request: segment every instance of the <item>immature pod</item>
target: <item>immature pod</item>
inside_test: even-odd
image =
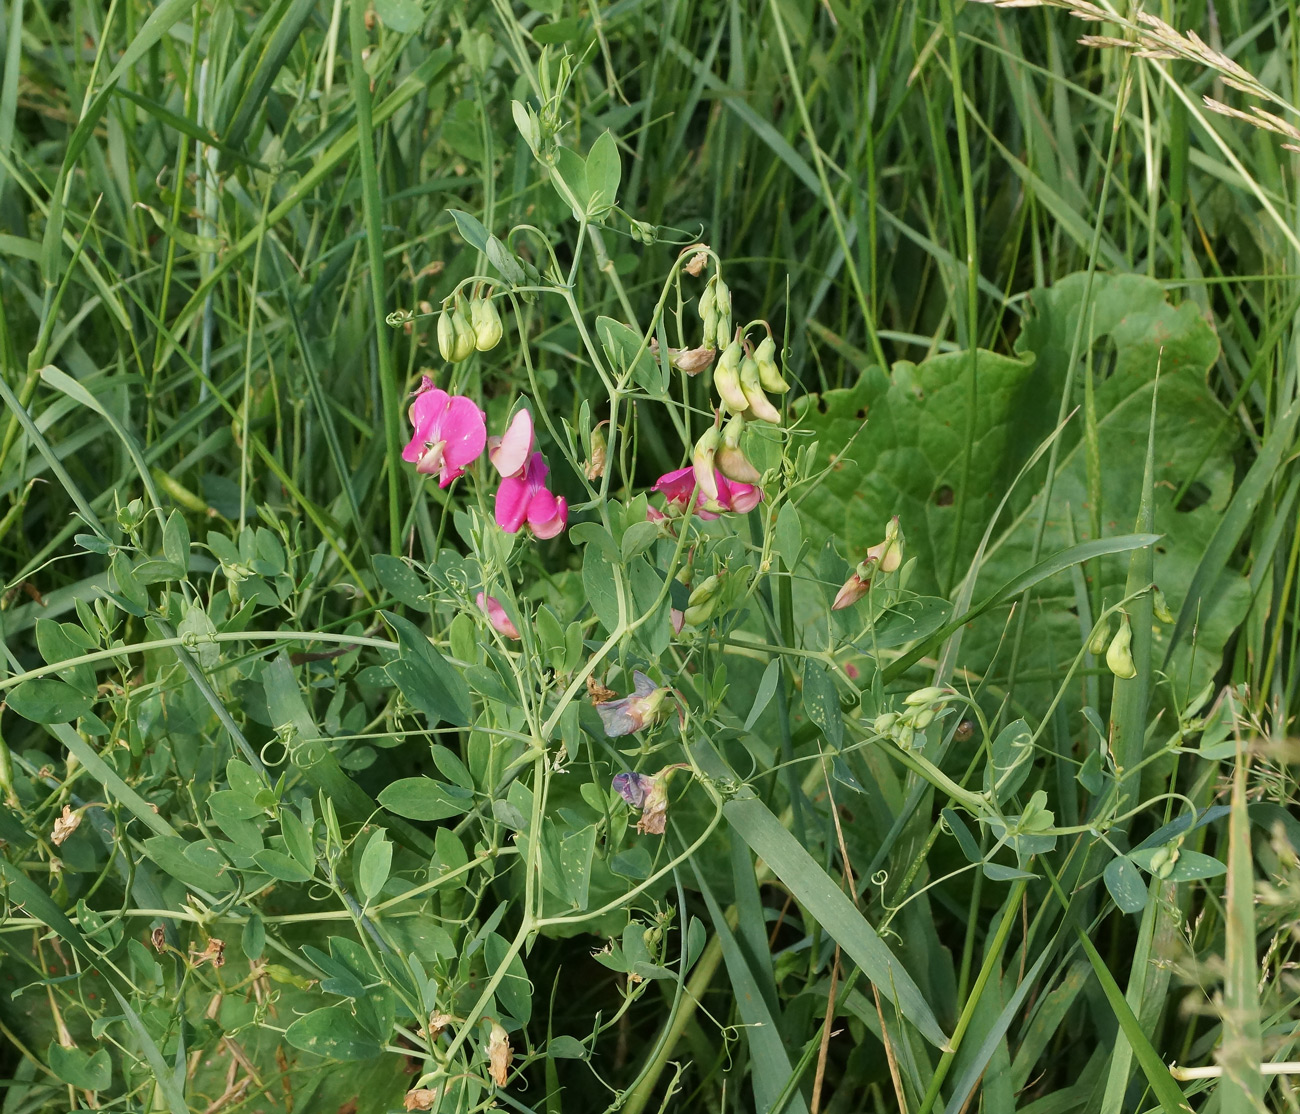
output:
[[[741,361],[740,372],[740,385],[753,416],[778,426],[782,420],[780,414],[764,394],[759,378],[758,367],[753,357],[746,357]]]
[[[447,362],[456,362],[456,330],[452,312],[444,308],[439,316],[437,324],[437,340],[439,352],[442,359]]]
[[[471,324],[475,339],[475,348],[481,352],[491,351],[501,340],[503,335],[503,327],[501,319],[493,301],[489,298],[482,298],[471,302]]]
[[[1131,653],[1131,642],[1132,634],[1130,621],[1127,614],[1123,614],[1119,628],[1106,651],[1106,662],[1113,674],[1120,679],[1131,679],[1137,675],[1137,669]]]
[[[714,371],[714,385],[725,406],[734,414],[739,414],[749,409],[750,404],[746,394],[741,385],[739,371],[743,356],[743,350],[739,341],[732,341],[724,350]]]
[[[776,348],[775,341],[770,337],[766,337],[757,347],[754,353],[754,359],[758,367],[760,384],[765,390],[778,395],[786,393],[789,389],[789,385],[782,377],[775,361]]]

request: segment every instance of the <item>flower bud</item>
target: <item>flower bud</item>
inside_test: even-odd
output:
[[[692,465],[696,486],[706,500],[716,502],[718,498],[718,490],[715,472],[715,456],[720,443],[720,434],[717,426],[711,426],[698,440],[692,453]]]
[[[476,339],[475,333],[465,309],[463,301],[458,298],[452,313],[452,320],[455,337],[452,362],[460,362],[466,359],[475,351]]]
[[[776,346],[774,340],[769,335],[757,347],[754,354],[754,359],[758,367],[760,385],[767,391],[780,395],[789,391],[789,385],[782,377],[775,361]]]
[[[884,541],[870,548],[867,555],[867,562],[875,562],[880,571],[887,573],[895,571],[900,567],[902,560],[902,544],[903,540],[899,527],[899,518],[895,515],[887,525]]]
[[[749,408],[749,402],[740,382],[739,371],[743,356],[743,349],[738,341],[732,341],[723,351],[714,372],[714,385],[722,401],[733,414],[741,414]]]
[[[457,340],[455,325],[452,313],[445,307],[439,316],[437,324],[437,339],[439,352],[442,359],[447,362],[455,362],[456,344]]]
[[[858,572],[854,572],[845,582],[837,594],[832,604],[832,610],[838,610],[848,607],[857,602],[865,595],[870,585],[870,579],[861,577]]]
[[[710,575],[696,587],[692,591],[688,599],[688,605],[684,612],[684,620],[687,625],[700,626],[711,618],[717,607],[720,582],[716,575]]]
[[[928,686],[910,693],[904,700],[904,704],[910,707],[918,707],[930,705],[950,695],[947,689],[936,686]]]
[[[752,357],[746,357],[740,363],[740,384],[746,400],[755,417],[773,424],[780,424],[781,416],[763,392],[758,372],[758,365]]]
[[[1095,657],[1099,657],[1105,653],[1110,639],[1110,625],[1108,619],[1100,623],[1094,630],[1088,644],[1088,651]]]
[[[1120,627],[1106,652],[1106,662],[1112,673],[1119,679],[1131,679],[1137,675],[1137,669],[1132,657],[1130,648],[1132,635],[1130,621],[1127,614],[1123,614]]]
[[[726,284],[720,276],[716,276],[714,281],[715,285],[714,304],[718,320],[716,336],[718,347],[732,339],[732,304],[730,291]]]
[[[892,731],[898,719],[897,713],[887,712],[876,717],[873,726],[875,731],[880,734],[890,734]]]
[[[739,415],[735,415],[724,425],[722,433],[722,443],[715,455],[715,465],[727,479],[746,484],[755,484],[760,481],[761,475],[740,449],[740,440],[744,425],[744,419]]]
[[[631,223],[631,235],[634,240],[642,244],[651,245],[655,242],[655,226],[647,222],[633,219]]]
[[[706,321],[710,315],[716,314],[716,307],[715,292],[713,283],[711,280],[705,287],[698,301],[697,308],[702,321]]]
[[[1157,586],[1153,586],[1153,613],[1160,622],[1167,624],[1175,623],[1175,617],[1169,608],[1162,590]]]
[[[471,322],[474,335],[476,349],[481,352],[488,352],[499,343],[503,335],[503,326],[497,310],[491,298],[481,298],[471,303]]]

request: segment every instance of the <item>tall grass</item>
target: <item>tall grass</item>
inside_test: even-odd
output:
[[[1191,2],[1151,9],[1184,38],[1125,11],[1085,24],[1086,4],[1017,8],[860,0],[625,0],[603,7],[564,1],[10,1],[0,11],[0,603],[5,695],[53,672],[98,704],[84,716],[6,709],[0,722],[0,1110],[388,1111],[440,1071],[443,1109],[934,1111],[1300,1110],[1292,1078],[1270,1066],[1296,1059],[1297,801],[1291,737],[1300,703],[1296,424],[1300,241],[1291,133],[1250,106],[1300,127],[1300,49],[1289,4]],[[462,495],[421,483],[400,461],[408,396],[425,372],[447,380],[434,336],[438,303],[485,263],[450,211],[469,213],[549,282],[548,245],[567,296],[516,301],[523,325],[491,359],[453,373],[498,424],[525,392],[554,457],[590,458],[592,426],[611,415],[587,331],[603,315],[645,329],[683,247],[703,241],[722,259],[740,316],[764,316],[784,343],[797,430],[781,477],[800,513],[735,526],[734,564],[763,554],[764,587],[715,644],[662,651],[704,736],[651,763],[691,762],[710,796],[675,799],[658,887],[619,902],[652,868],[628,857],[581,917],[529,920],[547,901],[527,837],[551,811],[596,809],[601,861],[619,851],[609,775],[652,751],[614,751],[584,707],[548,738],[505,716],[430,730],[384,668],[428,640],[470,670],[477,716],[511,677],[482,629],[452,619],[478,549]],[[557,483],[623,546],[623,506],[683,459],[712,405],[697,383],[671,408],[632,398],[633,420],[594,489],[557,465]],[[576,679],[604,639],[587,578],[594,529],[513,564],[520,602],[549,607],[560,649],[530,666],[529,683]],[[289,872],[212,890],[242,818],[215,827],[208,799],[272,768],[258,809],[307,806],[313,882]],[[901,514],[923,634],[889,643],[829,616],[827,602],[891,513]],[[580,153],[608,131],[619,140],[622,216],[576,225],[517,125],[516,100]],[[918,751],[894,746],[875,718],[931,682],[969,701]],[[475,795],[473,807],[401,821],[374,803],[394,782],[428,773]],[[362,1027],[311,1048],[283,1037],[294,1018],[344,1000]],[[1119,680],[1085,644],[1124,607],[1137,676]],[[518,1075],[487,1090],[490,1010],[510,1014]],[[931,393],[946,461],[928,488],[929,428],[904,424]],[[628,680],[649,652],[628,636],[592,676]],[[506,769],[491,757],[530,733],[553,749]],[[1157,624],[1152,582],[1181,585],[1172,624]],[[936,1036],[881,972],[905,968]],[[1038,817],[1054,837],[1011,855]],[[263,849],[292,852],[292,820]],[[1027,827],[989,824],[988,801]],[[1152,333],[1121,338],[1129,310]],[[57,839],[66,805],[81,829]]]

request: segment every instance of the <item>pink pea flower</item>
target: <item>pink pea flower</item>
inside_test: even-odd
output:
[[[415,464],[418,474],[439,475],[439,487],[446,487],[461,475],[483,453],[486,443],[486,426],[483,411],[466,396],[453,396],[435,386],[427,375],[407,413],[415,431],[402,453],[403,461]]]
[[[563,496],[558,497],[547,488],[546,480],[549,470],[541,452],[533,452],[520,474],[507,476],[500,483],[495,500],[495,517],[499,526],[508,533],[517,533],[526,523],[537,538],[548,539],[560,534],[567,522],[567,502]]]
[[[512,420],[505,433],[500,437],[493,437],[488,439],[489,459],[500,475],[505,478],[521,475],[534,451],[535,441],[533,422],[529,411],[521,409]]]
[[[634,670],[634,689],[632,693],[618,700],[599,703],[595,707],[602,720],[606,736],[617,737],[634,733],[656,722],[662,713],[662,706],[669,690],[658,686],[646,674]]]
[[[693,465],[664,474],[651,489],[665,495],[669,509],[679,514],[685,513],[692,507],[703,519],[714,519],[726,512],[746,513],[762,501],[763,495],[760,487],[727,479],[719,470],[713,470],[718,496],[712,499],[697,487],[695,470]],[[648,513],[648,518],[657,522],[663,516],[660,512]]]
[[[477,605],[487,616],[492,627],[501,634],[516,640],[520,639],[519,632],[505,611],[500,601],[494,597],[488,596],[483,592],[478,592],[476,599]]]

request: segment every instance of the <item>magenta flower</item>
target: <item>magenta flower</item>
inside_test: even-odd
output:
[[[596,709],[602,720],[606,736],[617,737],[634,733],[657,721],[661,714],[663,702],[669,690],[658,686],[646,675],[639,670],[634,672],[634,691],[621,699],[597,704]]]
[[[446,487],[465,472],[466,468],[482,454],[486,443],[486,426],[483,412],[472,400],[464,396],[453,396],[435,386],[427,375],[407,413],[415,431],[402,453],[403,461],[415,464],[417,473],[439,476],[439,487]]]
[[[508,476],[501,481],[495,499],[495,517],[498,524],[505,532],[516,533],[526,524],[539,539],[553,538],[564,529],[567,521],[567,503],[563,496],[558,497],[547,488],[546,480],[549,470],[541,452],[533,452],[521,474]]]
[[[477,605],[487,616],[492,627],[500,633],[508,637],[516,640],[520,639],[520,633],[505,611],[500,601],[494,597],[488,596],[483,592],[479,592],[476,598]]]
[[[746,513],[763,500],[762,490],[758,486],[729,480],[716,468],[714,474],[717,490],[717,498],[713,499],[698,489],[693,465],[664,474],[651,489],[665,495],[669,508],[679,514],[685,513],[692,506],[703,519],[713,519],[726,512]],[[647,515],[652,521],[663,516],[657,513]]]
[[[529,461],[535,445],[534,429],[531,414],[524,408],[515,415],[503,436],[489,438],[489,459],[503,479],[520,475]]]

